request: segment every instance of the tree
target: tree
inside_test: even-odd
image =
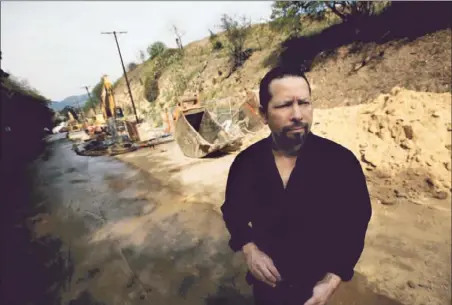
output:
[[[242,17],[240,21],[235,20],[226,14],[221,17],[221,22],[220,27],[225,33],[227,41],[227,45],[229,52],[230,58],[232,65],[231,69],[231,73],[238,68],[249,58],[250,54],[249,50],[245,50],[245,43],[250,32],[251,27],[251,23],[246,17]]]
[[[272,4],[272,12],[270,17],[272,21],[271,23],[271,27],[277,30],[287,29],[291,34],[297,35],[302,31],[300,15],[304,12],[304,8],[307,2],[295,1],[291,1],[283,2],[277,1]]]
[[[174,25],[172,26],[173,30],[173,31],[176,37],[176,43],[179,49],[183,50],[183,46],[181,36],[182,36],[186,33],[181,34],[180,30]]]
[[[21,79],[11,74],[10,76],[8,73],[8,78],[2,79],[2,83],[4,87],[10,89],[8,90],[18,91],[35,98],[35,99],[40,100],[45,103],[50,103],[51,101],[47,98],[42,95],[38,90],[30,85],[27,79]]]
[[[371,1],[325,1],[324,3],[326,7],[339,17],[344,21],[348,21],[352,19],[370,16],[374,14],[375,10],[375,4]]]
[[[323,17],[326,11],[330,11],[339,17],[345,22],[356,18],[373,15],[375,8],[375,4],[371,1],[283,1],[277,1],[272,4],[272,10],[271,19],[275,20],[280,19],[293,19],[302,15],[306,15],[315,18]]]
[[[161,54],[167,49],[166,45],[162,42],[155,42],[148,47],[147,51],[149,55],[151,60],[155,58],[157,56]]]
[[[101,78],[100,81],[96,84],[92,90],[91,94],[94,99],[98,100],[98,103],[100,103],[101,99],[103,84],[103,82]]]

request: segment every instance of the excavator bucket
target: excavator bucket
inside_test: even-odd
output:
[[[189,109],[186,109],[179,111],[176,123],[175,132],[175,139],[184,155],[194,158],[201,158],[218,151],[227,152],[233,151],[240,148],[242,141],[242,137],[234,137],[227,133],[219,123],[215,120],[210,112],[203,107],[197,106],[195,103],[196,106]]]
[[[259,112],[259,99],[256,91],[247,91],[246,96],[246,100],[240,106],[238,111],[233,119],[234,123],[235,123],[239,126],[241,131],[246,134],[252,132],[256,132],[264,127],[264,122]]]

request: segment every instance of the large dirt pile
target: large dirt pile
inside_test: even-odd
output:
[[[379,199],[383,204],[393,204],[400,198],[408,199],[413,202],[417,203],[425,197],[441,199],[447,199],[451,190],[451,97],[449,93],[430,93],[416,92],[396,87],[388,94],[383,94],[368,103],[354,106],[315,110],[313,132],[337,142],[351,150],[361,161],[374,197]],[[264,128],[257,133],[248,137],[244,142],[244,148],[269,134],[268,128]]]
[[[397,198],[408,198],[412,200],[418,200],[424,196],[431,196],[441,199],[447,199],[451,190],[451,97],[449,93],[426,93],[411,91],[396,87],[388,94],[379,95],[372,103],[355,106],[318,110],[315,114],[314,132],[333,140],[351,149],[361,161],[367,177],[379,191],[373,194],[384,203],[389,204],[394,203]]]

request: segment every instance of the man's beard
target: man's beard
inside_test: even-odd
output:
[[[304,144],[310,131],[309,124],[303,123],[299,123],[301,124],[296,124],[288,127],[284,127],[282,131],[278,133],[272,133],[274,149],[283,151],[287,153],[292,155],[296,155],[298,151]],[[305,132],[295,133],[289,136],[289,131],[294,128],[303,128]]]

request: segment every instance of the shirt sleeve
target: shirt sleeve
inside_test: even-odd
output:
[[[231,236],[229,243],[230,248],[235,252],[241,250],[244,245],[252,241],[252,228],[248,225],[251,220],[250,215],[250,202],[252,195],[250,188],[250,181],[247,177],[251,174],[245,167],[244,159],[239,158],[242,156],[238,155],[230,167],[228,176],[225,194],[225,200],[221,208],[225,224]]]
[[[345,157],[343,161],[337,173],[341,176],[336,179],[339,185],[335,204],[337,208],[334,208],[336,223],[332,238],[332,249],[330,249],[330,259],[329,272],[338,275],[344,281],[350,281],[354,274],[354,268],[358,261],[364,248],[365,238],[368,226],[372,213],[371,203],[365,177],[360,164],[356,157],[350,152],[350,157]]]

